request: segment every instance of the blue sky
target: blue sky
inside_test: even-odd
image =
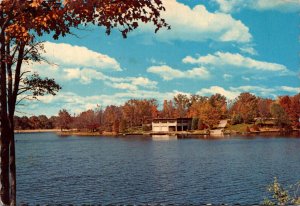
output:
[[[300,4],[299,0],[182,0],[163,0],[167,10],[162,15],[171,26],[172,30],[162,30],[155,34],[152,25],[143,25],[137,30],[129,34],[128,39],[123,39],[121,34],[116,30],[109,36],[105,35],[104,29],[91,26],[82,31],[73,31],[80,37],[70,36],[54,41],[49,35],[40,40],[45,41],[45,52],[44,57],[55,64],[50,65],[45,63],[25,65],[23,69],[35,71],[44,76],[55,78],[63,88],[56,97],[46,96],[35,102],[24,102],[24,106],[19,106],[18,110],[23,111],[28,115],[33,115],[45,114],[49,116],[58,114],[59,109],[64,108],[73,113],[78,113],[87,109],[93,109],[100,105],[104,107],[111,104],[119,105],[132,98],[156,98],[161,105],[164,99],[170,99],[178,93],[208,95],[220,93],[233,100],[240,92],[248,92],[265,97],[275,98],[279,95],[293,95],[300,92],[299,61],[300,46],[299,41],[299,20]]]

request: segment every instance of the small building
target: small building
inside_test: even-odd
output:
[[[184,131],[191,130],[192,124],[192,118],[157,118],[152,121],[152,132],[169,132]]]

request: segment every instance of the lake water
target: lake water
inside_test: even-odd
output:
[[[167,141],[162,138],[157,138],[133,136],[116,138],[110,137],[59,137],[52,133],[38,133],[34,134],[16,134],[17,164],[17,199],[18,203],[39,204],[142,204],[148,203],[153,204],[159,203],[166,204],[223,204],[256,204],[262,201],[266,194],[266,186],[273,181],[273,177],[277,176],[280,182],[287,184],[295,183],[300,180],[300,138],[262,138],[258,137],[254,138],[239,137],[223,139],[181,139],[171,138]]]

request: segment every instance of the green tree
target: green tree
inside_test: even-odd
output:
[[[188,95],[183,94],[179,94],[174,97],[175,108],[175,112],[177,117],[186,117],[187,115],[188,110],[189,108],[190,102],[188,97],[186,96]]]
[[[231,123],[233,125],[240,124],[244,121],[243,120],[240,114],[233,114],[232,116]]]
[[[278,127],[283,128],[291,124],[290,123],[288,116],[285,111],[283,107],[280,105],[276,103],[273,103],[271,106],[270,111],[272,115],[275,119],[275,123]]]

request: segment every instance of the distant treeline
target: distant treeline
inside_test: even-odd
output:
[[[227,100],[225,96],[218,94],[213,95],[209,97],[194,95],[189,96],[182,94],[175,95],[173,100],[164,100],[161,111],[159,109],[157,99],[132,99],[119,106],[112,105],[94,110],[88,110],[83,112],[76,116],[72,116],[68,111],[64,109],[60,110],[57,116],[48,117],[44,115],[28,117],[15,117],[15,129],[50,129],[54,128],[67,129],[76,129],[82,131],[129,132],[138,128],[146,131],[151,130],[151,123],[154,118],[171,118],[188,117],[193,118],[192,129],[196,130],[200,129],[211,128],[215,125],[222,119],[230,119],[232,125],[243,123],[255,123],[263,126],[266,121],[271,119],[274,126],[282,128],[299,128],[300,106],[300,93],[294,96],[279,96],[276,100],[258,97],[249,93],[241,93],[235,100],[231,101]]]

